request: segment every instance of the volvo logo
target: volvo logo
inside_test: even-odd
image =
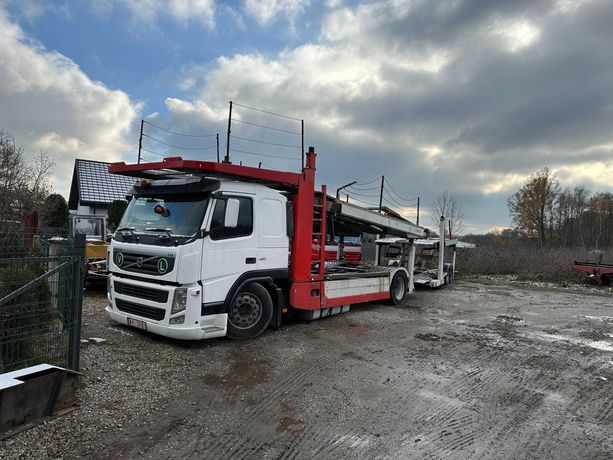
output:
[[[120,252],[119,252],[115,254],[115,262],[118,267],[120,267],[123,265],[124,261],[124,257],[122,253]]]
[[[168,269],[168,261],[164,258],[160,258],[158,261],[157,267],[159,272],[161,273],[165,273]]]
[[[138,257],[136,261],[136,264],[138,268],[141,268],[144,260],[144,257]]]

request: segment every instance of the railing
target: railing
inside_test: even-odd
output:
[[[79,355],[85,236],[80,234],[74,239],[53,238],[45,239],[36,236],[30,240],[23,237],[27,234],[22,227],[17,226],[0,229],[0,374],[41,363],[53,364],[79,370]]]

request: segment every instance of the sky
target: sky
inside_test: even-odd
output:
[[[0,0],[0,129],[11,132],[30,157],[43,149],[54,160],[53,189],[67,197],[75,158],[136,162],[140,127],[144,118],[143,161],[154,161],[163,156],[214,158],[218,133],[222,155],[226,149],[229,101],[234,101],[230,155],[233,162],[285,170],[300,169],[301,123],[304,119],[304,143],[317,149],[317,181],[332,190],[355,180],[359,182],[348,190],[353,200],[377,205],[380,175],[387,179],[384,203],[408,216],[415,216],[415,197],[420,197],[422,224],[432,224],[428,209],[444,189],[454,194],[464,211],[464,232],[482,232],[511,225],[506,199],[534,172],[546,166],[556,172],[562,186],[584,185],[593,191],[613,191],[613,2],[606,0],[396,0],[367,2],[339,0],[82,0],[78,1]],[[284,115],[287,119],[251,108]]]

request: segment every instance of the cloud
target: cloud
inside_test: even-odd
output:
[[[274,22],[280,17],[286,17],[292,23],[298,15],[304,12],[311,4],[311,0],[245,0],[244,7],[245,13],[253,18],[262,25],[266,25]]]
[[[82,2],[58,1],[52,2],[45,0],[0,0],[0,7],[4,4],[11,7],[30,22],[34,22],[50,13],[72,18],[76,17],[81,13],[80,9],[86,10],[100,16],[110,17],[116,11],[121,15],[126,11],[133,22],[141,27],[151,27],[156,26],[160,20],[170,20],[184,26],[194,23],[198,24],[206,29],[211,30],[215,28],[215,19],[216,9],[215,0],[87,0]]]
[[[36,153],[38,149],[44,149],[55,162],[54,179],[55,189],[66,196],[69,190],[74,158],[87,158],[105,161],[116,161],[132,149],[134,143],[128,138],[141,106],[134,102],[122,91],[109,89],[101,82],[93,81],[72,61],[59,53],[47,50],[38,43],[31,40],[18,25],[10,21],[4,10],[0,7],[0,62],[7,63],[0,67],[0,127],[13,133],[18,144],[23,145],[30,154]]]
[[[613,4],[596,0],[577,2],[519,0],[512,2],[475,2],[463,0],[436,1],[372,1],[325,11],[318,40],[281,51],[277,56],[252,53],[221,57],[206,68],[191,100],[174,101],[168,107],[171,117],[190,108],[209,120],[224,117],[228,99],[305,119],[309,141],[319,146],[320,158],[334,173],[322,169],[320,178],[334,184],[351,177],[370,177],[375,172],[391,171],[391,176],[406,197],[420,194],[431,202],[440,190],[447,189],[475,200],[478,196],[498,201],[500,225],[507,222],[505,198],[531,173],[547,165],[558,172],[565,183],[587,181],[596,188],[610,189],[611,168],[606,161],[607,149],[597,147],[612,144],[613,104],[613,55],[609,49],[613,36]],[[245,2],[262,24],[275,19],[283,11],[282,2]],[[475,218],[479,208],[467,210],[467,218]]]
[[[183,25],[186,25],[192,22],[199,23],[207,29],[213,29],[215,26],[215,0],[120,0],[124,7],[128,9],[132,16],[142,23],[151,26],[163,18],[170,18]]]
[[[65,17],[71,17],[71,12],[68,5],[57,2],[52,2],[37,0],[0,0],[0,10],[4,5],[14,7],[19,15],[31,23],[35,22],[49,13],[53,13]],[[103,0],[92,0],[95,1],[105,1]]]

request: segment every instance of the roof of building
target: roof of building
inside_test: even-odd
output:
[[[69,198],[69,209],[73,210],[77,209],[78,205],[109,205],[112,201],[125,199],[126,195],[136,180],[132,177],[109,173],[108,168],[110,163],[81,159],[75,159],[75,163],[72,180]]]

